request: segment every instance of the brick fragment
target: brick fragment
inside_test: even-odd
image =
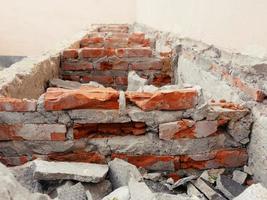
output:
[[[114,136],[136,135],[142,135],[146,132],[144,123],[137,123],[131,122],[129,123],[109,123],[103,124],[99,123],[99,124],[94,123],[84,124],[74,124],[73,130],[74,138],[74,139],[87,138],[98,138]]]
[[[103,37],[99,37],[95,36],[96,37],[91,37],[82,39],[80,43],[81,47],[81,48],[86,47],[93,47],[97,48],[105,46],[104,45],[104,39]]]
[[[171,83],[171,79],[170,75],[163,73],[159,73],[161,74],[155,74],[153,79],[151,83],[156,86],[161,86],[166,85]]]
[[[83,47],[80,53],[83,58],[95,58],[104,57],[106,54],[106,52],[104,48],[89,48],[85,47],[84,49]]]
[[[62,75],[62,79],[65,80],[75,81],[80,82],[80,76],[78,75]]]
[[[119,57],[151,57],[152,55],[152,49],[148,47],[140,47],[138,48],[120,48],[116,49],[116,55]]]
[[[121,154],[117,154],[113,153],[112,155],[112,159],[113,159],[117,158],[122,159],[136,166],[137,167],[141,167],[148,170],[155,170],[170,171],[174,171],[175,169],[174,165],[175,166],[174,162],[179,162],[179,157],[175,156],[171,156],[149,155],[133,155]]]
[[[68,71],[68,70],[71,71],[76,71],[91,70],[93,69],[93,64],[89,62],[83,61],[85,62],[79,62],[73,63],[63,62],[62,65],[62,69]]]
[[[64,50],[62,54],[64,59],[77,59],[78,57],[78,50],[76,49],[68,49]]]
[[[161,70],[162,68],[162,62],[158,60],[152,60],[154,61],[140,62],[132,63],[130,64],[130,68],[133,70]]]
[[[145,111],[160,110],[181,110],[193,108],[196,105],[197,101],[197,91],[194,89],[180,89],[182,90],[172,91],[159,91],[152,94],[153,93],[131,92],[126,92],[126,96],[127,100],[135,104],[143,110]]]
[[[47,158],[48,161],[56,161],[73,162],[80,162],[91,163],[102,164],[106,164],[105,156],[104,156],[97,152],[96,152],[77,151],[74,152],[68,153],[53,153],[48,155]]]
[[[44,106],[47,111],[59,110],[80,109],[92,108],[97,109],[118,109],[119,105],[118,101],[119,95],[118,91],[114,90],[111,88],[105,88],[85,87],[81,87],[80,89],[72,90],[63,89],[59,88],[49,88],[45,94],[45,101]]]
[[[115,77],[115,84],[118,85],[127,85],[128,83],[128,77],[124,77],[120,76],[122,77]]]
[[[17,99],[16,98],[4,97],[0,97],[0,111],[18,112],[23,112],[34,111],[36,110],[36,106],[37,104],[36,100]]]
[[[65,125],[55,124],[21,124],[11,125],[1,124],[0,127],[0,139],[1,141],[6,140],[45,140],[64,141],[65,139],[66,129]]]

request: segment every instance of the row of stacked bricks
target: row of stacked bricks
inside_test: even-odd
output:
[[[154,40],[150,38],[146,38],[145,34],[140,32],[133,32],[129,31],[130,28],[126,25],[114,26],[112,27],[98,27],[88,34],[88,36],[80,41],[80,49],[68,49],[63,52],[61,66],[61,78],[65,80],[78,81],[78,82],[87,83],[91,81],[95,81],[108,87],[112,87],[118,89],[126,89],[128,72],[134,70],[142,77],[148,79],[149,83],[158,86],[162,86],[171,83],[172,79],[170,59],[169,55],[156,55],[153,50]]]
[[[121,158],[139,167],[154,171],[169,171],[171,175],[182,170],[195,169],[200,170],[212,168],[227,167],[231,168],[245,165],[248,157],[245,146],[250,132],[243,127],[249,114],[249,110],[233,104],[219,103],[201,104],[199,90],[193,88],[158,91],[153,93],[133,92],[120,92],[111,88],[100,88],[89,86],[82,86],[78,89],[49,88],[38,100],[25,100],[2,97],[0,101],[0,148],[1,162],[7,165],[19,165],[37,158],[41,158],[46,160],[99,163],[105,163],[114,158]]]

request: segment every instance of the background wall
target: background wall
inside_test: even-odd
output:
[[[179,33],[183,36],[186,36],[225,48],[242,52],[254,55],[262,56],[267,55],[267,0],[137,0],[137,13],[136,17],[138,22],[147,24],[153,27],[165,30],[172,31]]]
[[[132,23],[135,19],[135,0],[0,0],[0,55],[18,55],[22,56],[27,55],[37,55],[46,50],[52,48],[56,43],[68,38],[85,28],[91,23]]]

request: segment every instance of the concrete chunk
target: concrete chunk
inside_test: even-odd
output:
[[[233,173],[233,178],[232,179],[237,182],[241,184],[243,184],[245,181],[247,177],[247,173],[237,170],[236,169]]]
[[[220,194],[206,182],[201,178],[198,178],[197,180],[193,182],[193,185],[199,190],[210,200],[226,200],[226,198],[225,198]]]
[[[114,200],[112,199],[121,200],[130,200],[130,197],[129,190],[128,186],[124,186],[122,187],[121,187],[115,190],[111,193],[102,199],[103,200]]]
[[[154,196],[154,195],[151,191],[146,184],[147,183],[142,182],[138,182],[137,180],[132,177],[131,176],[129,183],[129,190],[131,198],[131,200],[152,200]]]
[[[128,73],[128,86],[127,90],[130,91],[136,91],[141,87],[142,87],[147,84],[148,80],[140,77],[135,71],[132,71]]]
[[[236,200],[266,200],[267,198],[267,189],[264,187],[259,183],[257,184],[255,184],[247,188],[245,191],[235,198],[233,199]]]
[[[142,180],[142,176],[138,170],[135,166],[123,160],[115,158],[114,160],[108,163],[110,169],[109,173],[111,182],[113,186],[113,188],[119,188],[119,187],[128,185],[128,183],[130,179],[130,177],[134,177],[137,181]]]
[[[93,164],[83,163],[58,162],[50,162],[39,160],[35,160],[34,162],[36,166],[34,174],[34,177],[39,180],[74,180],[84,182],[90,182],[97,183],[103,180],[105,177],[108,171],[108,166],[106,165]]]
[[[216,188],[220,190],[229,200],[233,199],[244,191],[246,188],[240,184],[232,180],[231,178],[224,175],[221,175],[217,178],[216,183]]]
[[[61,200],[87,200],[87,198],[83,185],[80,183],[78,183],[72,186],[68,187],[67,187],[61,190],[59,194],[58,195],[58,199]]]

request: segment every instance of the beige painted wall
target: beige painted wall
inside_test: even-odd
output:
[[[172,31],[179,33],[183,36],[186,36],[228,49],[259,56],[267,55],[267,0],[137,0],[137,12],[136,17],[138,22],[147,24],[153,27],[165,30]]]
[[[0,0],[0,55],[36,55],[51,48],[64,39],[71,38],[76,33],[87,27],[91,23],[132,23],[135,19],[135,0]]]

